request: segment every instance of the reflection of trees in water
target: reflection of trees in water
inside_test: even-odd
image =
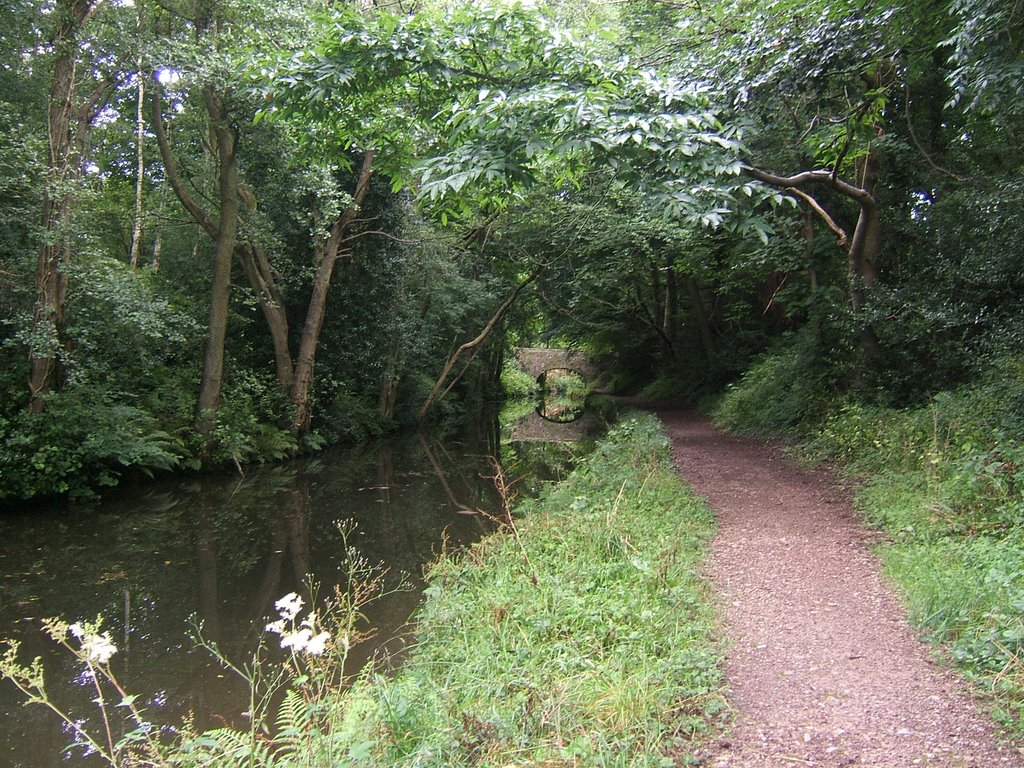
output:
[[[186,633],[190,614],[203,624],[203,633],[234,661],[247,662],[279,596],[302,588],[311,573],[327,596],[343,577],[344,543],[335,522],[356,520],[355,543],[371,562],[385,561],[394,570],[393,587],[403,574],[414,582],[441,547],[462,545],[480,536],[482,521],[455,513],[462,508],[487,508],[494,503],[487,452],[462,454],[431,436],[400,441],[385,441],[355,449],[328,451],[313,459],[257,470],[244,479],[207,477],[166,484],[164,493],[127,490],[113,494],[96,513],[45,518],[37,514],[0,542],[0,621],[23,640],[25,652],[43,656],[59,696],[83,716],[95,716],[90,693],[75,684],[76,671],[38,636],[37,622],[18,622],[21,615],[62,615],[73,621],[102,613],[113,636],[130,640],[113,659],[115,670],[144,700],[155,721],[174,722],[191,710],[199,727],[240,721],[248,700],[242,685],[202,651],[194,651]],[[54,765],[68,738],[45,712],[23,714],[13,692],[0,689],[0,764]],[[420,600],[417,591],[395,594],[366,611],[383,636],[401,627]],[[368,646],[353,656],[357,663],[373,651]],[[19,749],[6,761],[8,744]]]
[[[559,423],[568,423],[578,419],[584,414],[587,391],[587,383],[583,376],[574,370],[562,368],[548,370],[539,377],[542,399],[536,410],[537,414],[547,420]]]

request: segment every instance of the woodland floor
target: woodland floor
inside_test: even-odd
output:
[[[912,766],[1024,767],[1021,750],[999,743],[996,730],[955,675],[936,661],[908,624],[901,603],[880,575],[880,562],[872,551],[872,534],[862,527],[846,493],[828,473],[799,468],[765,442],[723,435],[707,419],[688,412],[663,410],[658,413],[673,441],[675,461],[683,478],[711,503],[720,523],[707,571],[720,599],[729,648],[724,672],[735,713],[734,728],[701,755],[701,765],[717,768],[779,768],[790,766],[905,768]]]

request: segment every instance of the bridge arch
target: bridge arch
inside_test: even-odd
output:
[[[598,366],[584,353],[578,349],[562,348],[530,348],[522,347],[515,350],[515,358],[522,369],[535,379],[539,379],[546,371],[558,369],[567,369],[577,373],[589,382],[596,382],[601,372]]]

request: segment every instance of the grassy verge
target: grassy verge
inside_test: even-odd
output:
[[[856,502],[868,523],[888,534],[880,550],[888,577],[903,595],[912,621],[959,667],[988,701],[993,715],[1018,736],[1024,735],[1024,358],[1012,357],[1003,360],[972,385],[939,395],[921,407],[900,410],[845,402],[818,421],[795,424],[799,455],[810,461],[827,462],[861,481]],[[769,413],[783,402],[762,391],[746,391],[742,383],[725,395],[716,415],[732,429],[761,432],[782,418]]]
[[[348,708],[351,730],[373,733],[372,762],[390,765],[568,765],[657,766],[681,761],[723,709],[713,610],[698,572],[714,522],[708,509],[684,489],[671,465],[667,440],[653,416],[626,418],[572,475],[539,499],[517,508],[514,529],[487,538],[466,554],[441,559],[434,567],[419,623],[419,645],[396,677],[371,679],[350,694]]]

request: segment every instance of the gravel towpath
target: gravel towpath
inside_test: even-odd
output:
[[[846,494],[824,473],[800,469],[763,442],[723,435],[704,418],[687,412],[659,411],[673,444],[675,460],[682,477],[710,502],[721,524],[707,569],[723,606],[725,631],[731,644],[724,670],[736,716],[734,729],[702,756],[702,765],[718,768],[782,768],[786,766],[908,768],[915,766],[981,768],[1024,767],[1024,757],[1018,749],[999,744],[990,721],[980,713],[956,676],[937,665],[907,623],[901,604],[880,576],[880,564]]]

